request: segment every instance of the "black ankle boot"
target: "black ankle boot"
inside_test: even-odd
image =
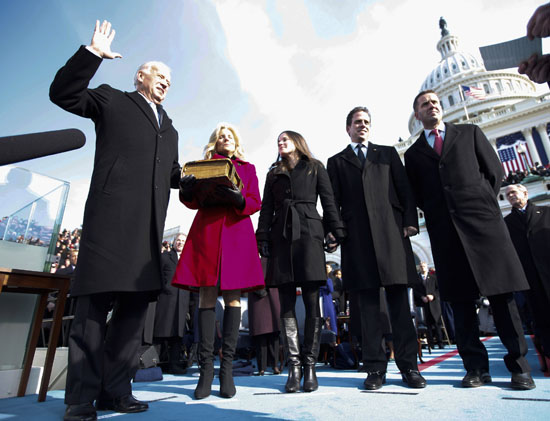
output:
[[[293,393],[300,390],[300,383],[302,375],[298,330],[297,322],[295,318],[281,318],[285,341],[285,345],[288,357],[288,371],[289,369],[288,379],[285,386],[285,391],[288,393]]]
[[[194,393],[196,399],[202,399],[208,397],[211,393],[211,387],[214,375],[213,356],[215,329],[215,308],[199,308],[199,328],[200,338],[198,356],[200,371],[199,381]]]
[[[234,383],[232,374],[233,366],[233,361],[235,354],[239,334],[239,330],[241,318],[241,307],[232,307],[226,306],[224,312],[223,331],[222,354],[222,359],[220,367],[220,372],[219,376],[220,380],[220,395],[225,398],[232,398],[236,393],[236,389]]]
[[[303,388],[304,392],[311,392],[318,389],[318,382],[316,374],[316,365],[320,349],[321,318],[306,318],[305,323],[304,338],[304,342],[302,350],[303,372],[304,377]]]

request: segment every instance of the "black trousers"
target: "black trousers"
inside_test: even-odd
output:
[[[509,371],[518,373],[530,372],[530,367],[525,357],[528,351],[520,317],[512,292],[488,297],[492,310],[496,329],[499,336],[508,353],[504,357],[504,361]],[[455,324],[455,338],[458,350],[467,371],[478,369],[489,371],[489,362],[487,350],[479,338],[479,322],[474,301],[466,302],[452,302]]]
[[[141,341],[145,317],[151,292],[120,292],[116,293],[101,293],[81,296],[77,297],[75,317],[72,323],[69,339],[69,359],[65,398],[65,404],[75,404],[91,402],[99,398],[106,399],[119,397],[132,393],[131,381],[138,367],[138,351]],[[107,315],[112,307],[113,312],[107,329]]]
[[[410,311],[406,284],[385,287],[394,345],[395,360],[400,371],[417,370],[417,338]],[[379,288],[362,290],[357,292],[359,300],[361,323],[363,359],[364,366],[367,372],[376,371],[386,372],[388,362],[385,350],[382,346],[382,336],[380,306],[380,295]]]

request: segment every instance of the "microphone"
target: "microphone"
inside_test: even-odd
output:
[[[80,148],[85,144],[85,136],[83,132],[77,129],[66,129],[54,131],[35,133],[12,136],[0,137],[0,165],[5,165],[64,152]]]

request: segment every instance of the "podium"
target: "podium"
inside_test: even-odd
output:
[[[70,277],[66,275],[59,275],[47,273],[4,268],[0,268],[0,294],[11,293],[38,294],[40,298],[32,323],[30,336],[25,354],[23,368],[17,394],[21,398],[25,393],[40,332],[49,292],[58,292],[58,297],[54,314],[51,332],[38,397],[38,402],[43,402],[46,397],[60,331],[65,304],[70,285]]]

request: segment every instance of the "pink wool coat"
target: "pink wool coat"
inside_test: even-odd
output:
[[[203,286],[216,286],[220,281],[220,290],[252,290],[264,287],[264,277],[257,249],[255,235],[250,216],[261,209],[261,201],[255,167],[249,163],[234,157],[233,162],[237,172],[243,183],[242,193],[246,202],[244,209],[239,210],[233,207],[211,207],[199,209],[194,219],[171,284],[177,287],[193,290]],[[189,209],[198,209],[197,201],[187,202],[181,200]],[[225,158],[216,154],[213,158]]]

